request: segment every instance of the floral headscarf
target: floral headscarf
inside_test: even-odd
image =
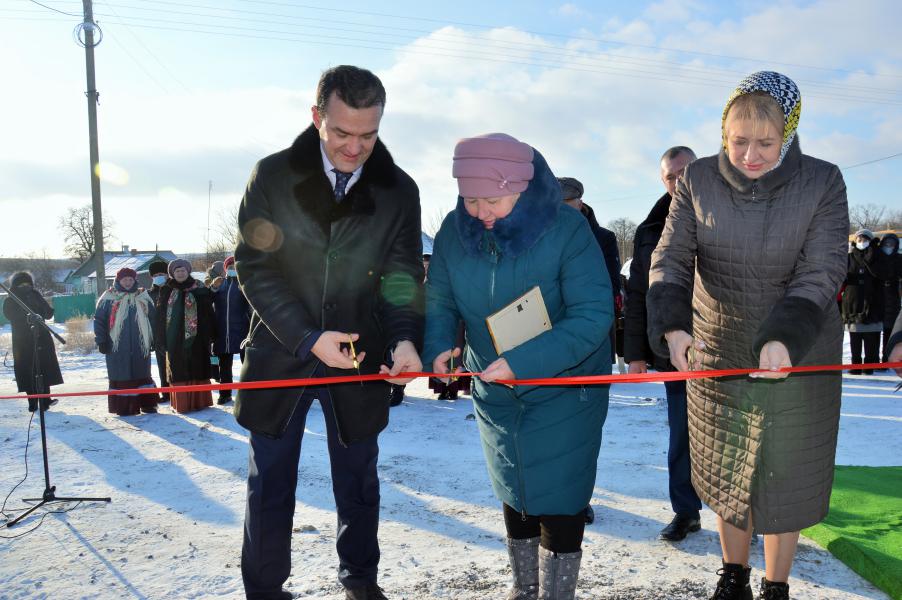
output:
[[[801,95],[798,87],[790,78],[777,72],[769,71],[760,71],[750,75],[741,81],[729,98],[724,109],[722,117],[722,129],[724,128],[728,112],[733,102],[740,96],[753,92],[760,91],[765,92],[775,99],[783,111],[784,117],[783,143],[778,161],[773,168],[777,168],[782,162],[796,135],[801,111]],[[726,148],[726,142],[724,138],[724,148]]]

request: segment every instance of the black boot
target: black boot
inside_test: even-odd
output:
[[[787,583],[781,582],[772,582],[763,577],[761,583],[759,600],[789,600],[789,587]]]
[[[753,600],[753,593],[749,581],[751,569],[742,565],[730,563],[723,563],[723,567],[717,571],[720,578],[714,593],[710,600]]]

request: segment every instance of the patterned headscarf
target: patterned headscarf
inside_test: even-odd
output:
[[[775,99],[783,111],[784,119],[783,142],[779,159],[773,168],[778,167],[782,162],[796,135],[801,111],[801,94],[796,84],[788,77],[779,73],[771,71],[760,71],[750,75],[741,81],[727,101],[722,117],[722,129],[724,128],[728,112],[733,102],[740,96],[753,92],[760,91],[765,92]],[[724,138],[724,146],[726,149],[726,142]]]

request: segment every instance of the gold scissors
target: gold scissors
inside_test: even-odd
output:
[[[351,355],[352,361],[354,367],[357,371],[358,376],[362,375],[361,374],[360,369],[360,364],[357,358],[357,354],[356,352],[351,334],[348,334]],[[361,386],[363,386],[363,381],[360,381]]]
[[[454,370],[454,360],[453,362],[454,357],[453,353],[454,349],[452,348],[450,359],[449,368],[449,374],[451,375],[449,378],[449,384],[454,382],[459,378],[453,376]]]

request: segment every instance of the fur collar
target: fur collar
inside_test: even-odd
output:
[[[721,175],[731,187],[744,194],[751,194],[754,186],[756,193],[764,195],[777,189],[786,183],[798,172],[801,162],[801,152],[797,134],[781,164],[776,168],[757,179],[751,179],[747,177],[731,164],[724,148],[722,148],[718,156],[718,169]]]
[[[489,249],[486,245],[493,242],[503,256],[514,258],[530,249],[553,223],[562,204],[560,185],[541,154],[536,150],[533,157],[534,176],[508,216],[495,222],[494,228],[490,231],[485,229],[480,220],[467,214],[463,198],[459,195],[455,215],[456,227],[462,244],[468,253],[475,254]]]
[[[396,165],[382,141],[377,139],[373,152],[365,164],[360,178],[351,189],[341,203],[335,203],[329,181],[323,170],[319,133],[312,124],[297,137],[289,150],[289,164],[292,170],[300,176],[300,180],[294,187],[293,192],[296,199],[304,210],[325,228],[338,219],[355,214],[372,215],[375,211],[375,204],[372,192],[374,187],[391,187],[397,182]]]

